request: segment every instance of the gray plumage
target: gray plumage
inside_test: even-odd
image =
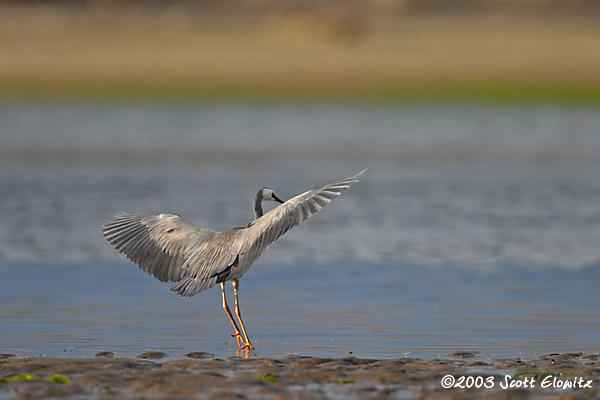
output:
[[[307,191],[284,202],[277,197],[270,188],[263,188],[257,194],[254,201],[255,219],[244,228],[235,228],[222,232],[215,232],[184,221],[176,214],[167,214],[145,215],[133,213],[122,213],[103,227],[103,234],[111,245],[146,272],[163,282],[181,282],[169,289],[184,297],[191,297],[224,281],[233,280],[235,290],[238,281],[267,248],[276,240],[292,228],[320,210],[356,182],[367,169],[349,178]],[[263,215],[261,204],[262,200],[273,200],[282,204]]]

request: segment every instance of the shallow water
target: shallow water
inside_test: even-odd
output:
[[[556,352],[581,352],[588,354],[598,352],[598,321],[600,306],[598,299],[599,269],[591,267],[575,271],[561,269],[533,270],[506,266],[493,271],[477,271],[461,268],[441,268],[403,264],[327,264],[293,263],[285,266],[257,265],[241,282],[241,298],[243,314],[258,357],[279,357],[289,354],[342,357],[351,355],[376,358],[414,356],[426,358],[443,357],[457,350],[479,351],[485,357],[527,357]],[[220,289],[214,288],[191,299],[182,299],[167,291],[168,285],[155,281],[128,264],[107,262],[62,264],[41,263],[4,265],[1,318],[2,322],[1,351],[20,355],[91,356],[99,351],[111,351],[123,356],[133,357],[150,350],[165,352],[174,358],[193,351],[203,351],[222,356],[234,355],[238,344],[228,336],[234,331],[220,305]]]
[[[177,212],[190,221],[217,230],[244,225],[252,219],[251,201],[256,190],[269,185],[283,198],[371,167],[362,180],[333,204],[276,242],[241,282],[242,308],[257,356],[306,355],[380,357],[416,356],[437,357],[459,350],[474,350],[491,357],[527,357],[550,352],[599,352],[600,194],[600,114],[597,109],[421,106],[392,105],[250,106],[225,104],[171,105],[25,104],[0,104],[0,216],[0,351],[22,355],[91,356],[102,349],[131,357],[153,349],[178,358],[191,351],[207,351],[221,356],[234,355],[237,346],[229,337],[232,329],[222,307],[218,288],[183,300],[119,255],[102,238],[100,227],[121,209],[145,213]]]

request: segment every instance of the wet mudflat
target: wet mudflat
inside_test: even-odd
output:
[[[93,358],[20,358],[4,355],[0,362],[0,399],[26,399],[49,398],[82,399],[285,399],[369,399],[426,398],[431,399],[464,398],[494,399],[499,398],[534,399],[552,396],[562,399],[586,399],[599,397],[600,367],[598,356],[573,353],[544,355],[532,360],[511,359],[481,360],[476,352],[455,352],[446,359],[425,360],[414,358],[385,359],[339,358],[326,358],[299,356],[288,356],[278,359],[245,357],[215,358],[207,353],[190,354],[184,359],[161,362],[157,353],[142,354],[137,358],[114,358],[108,351]]]

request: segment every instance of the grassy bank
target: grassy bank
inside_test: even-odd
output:
[[[596,2],[510,2],[454,3],[453,7],[434,2],[309,3],[219,2],[4,2],[0,4],[0,98],[72,98],[249,99],[357,99],[531,101],[600,103],[600,8]]]

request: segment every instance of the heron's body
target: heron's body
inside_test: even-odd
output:
[[[233,323],[239,343],[244,342],[244,347],[252,349],[241,318],[238,303],[239,280],[249,269],[267,247],[289,230],[321,209],[353,184],[364,171],[353,177],[305,192],[285,202],[279,199],[271,189],[263,188],[256,195],[254,205],[255,219],[244,228],[235,228],[222,232],[215,232],[184,221],[177,214],[166,214],[146,215],[131,213],[119,214],[103,228],[104,236],[119,252],[123,253],[143,270],[163,282],[180,282],[170,289],[184,297],[190,297],[221,283],[223,298],[223,305]],[[241,339],[241,334],[226,303],[224,285],[225,281],[232,281],[236,299],[236,312],[245,336]],[[263,215],[261,203],[265,200],[277,201],[282,204]]]

